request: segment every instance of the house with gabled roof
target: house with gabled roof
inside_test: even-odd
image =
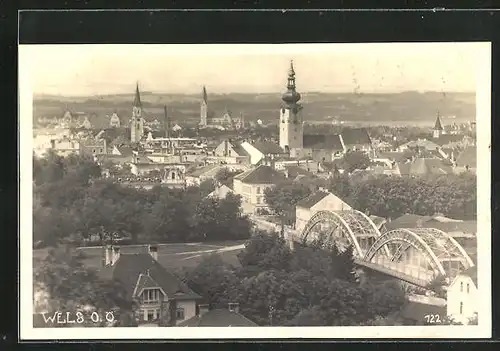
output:
[[[268,208],[264,198],[264,193],[265,189],[269,188],[286,179],[285,175],[281,172],[277,171],[271,167],[266,165],[259,165],[257,167],[236,175],[233,179],[233,191],[242,197],[242,208],[245,213],[255,213],[260,208]]]
[[[482,298],[478,293],[477,266],[473,266],[457,275],[448,287],[447,290],[447,314],[452,320],[464,324],[470,324],[471,320],[477,318],[478,310],[478,299]]]
[[[213,156],[217,157],[221,161],[225,162],[227,164],[250,164],[250,154],[242,146],[240,142],[235,142],[231,140],[224,140],[217,146],[213,152]]]
[[[372,151],[372,142],[370,137],[366,128],[347,128],[342,131],[341,136],[345,151],[361,151],[368,152]]]
[[[167,271],[158,261],[158,246],[150,245],[147,253],[121,253],[119,247],[106,246],[103,262],[104,266],[100,274],[121,284],[125,290],[125,298],[136,303],[135,316],[139,325],[174,326],[195,316],[197,302],[202,298],[172,273]]]
[[[278,144],[268,141],[263,141],[251,142],[246,141],[241,143],[241,147],[250,155],[250,163],[253,165],[257,165],[263,160],[267,158],[277,158],[288,155]]]
[[[324,210],[331,211],[337,211],[352,210],[351,206],[349,205],[337,196],[325,189],[320,189],[307,197],[299,201],[296,206],[296,218],[295,229],[300,232],[302,231],[309,220],[316,212]]]

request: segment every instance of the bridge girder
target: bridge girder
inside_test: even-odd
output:
[[[301,234],[301,238],[304,243],[306,242],[309,235],[318,224],[325,223],[333,224],[332,228],[326,233],[327,239],[331,240],[339,228],[342,235],[347,238],[352,246],[353,246],[355,255],[360,258],[364,258],[364,253],[356,237],[373,237],[375,240],[382,235],[371,219],[365,214],[356,210],[343,211],[318,211],[308,221]],[[386,253],[389,254],[387,246],[386,249]]]
[[[409,247],[413,247],[423,254],[434,271],[446,277],[446,272],[442,263],[448,261],[460,261],[466,269],[475,265],[472,260],[458,242],[446,233],[434,228],[400,228],[384,233],[373,245],[367,252],[364,259],[370,262],[378,251],[387,244],[396,243],[400,244],[392,257],[392,261],[396,261],[400,259],[402,255]]]

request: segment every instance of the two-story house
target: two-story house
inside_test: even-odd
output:
[[[166,270],[158,261],[158,246],[150,245],[147,253],[120,253],[120,247],[106,247],[104,261],[105,267],[111,278],[121,283],[126,291],[126,298],[136,302],[135,316],[139,325],[174,326],[195,316],[197,301],[202,298],[174,275]]]
[[[244,213],[256,213],[258,208],[268,208],[264,198],[264,190],[273,186],[286,179],[285,175],[281,172],[275,170],[271,167],[266,165],[261,165],[255,168],[236,175],[233,179],[233,190],[235,194],[241,195],[242,199],[242,206]]]
[[[316,212],[324,210],[333,211],[351,210],[351,207],[341,199],[332,193],[327,191],[324,189],[320,189],[320,190],[299,201],[296,206],[296,219],[295,228],[298,232],[302,231],[309,220]]]
[[[472,319],[477,318],[477,302],[480,297],[478,294],[477,267],[474,266],[458,274],[453,281],[452,281],[447,290],[447,315],[453,320],[465,324],[469,324]]]

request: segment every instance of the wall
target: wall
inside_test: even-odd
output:
[[[310,210],[299,206],[296,206],[296,220],[295,229],[300,233],[303,229],[310,218],[311,214]]]
[[[447,314],[455,320],[464,324],[468,323],[468,319],[473,317],[475,312],[477,312],[476,304],[478,296],[477,295],[477,290],[471,278],[464,276],[458,276],[449,288],[447,295]],[[460,302],[463,302],[463,309],[462,314],[460,314]],[[467,291],[467,284],[469,284],[470,289],[468,294]],[[463,291],[460,290],[461,283],[463,283]]]
[[[332,211],[351,210],[351,207],[339,198],[332,194],[330,194],[311,207],[311,214],[312,216],[315,212],[323,210]]]
[[[185,320],[186,320],[195,316],[196,314],[196,301],[194,300],[184,300],[182,301],[177,301],[177,308],[183,308],[184,310],[184,317],[186,317],[182,320],[177,320],[176,323],[178,324]]]
[[[263,154],[249,143],[248,142],[244,142],[240,145],[245,149],[246,153],[247,151],[250,155],[250,163],[253,165],[257,164],[264,156],[264,154]]]

